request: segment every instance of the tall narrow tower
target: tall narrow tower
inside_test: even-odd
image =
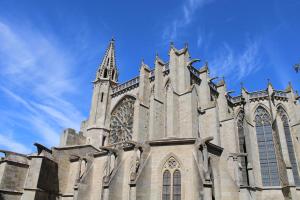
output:
[[[111,100],[111,93],[112,87],[117,84],[118,77],[118,73],[116,65],[114,40],[113,38],[110,42],[103,59],[102,62],[97,71],[96,78],[93,82],[94,86],[93,90],[93,94],[90,112],[90,115],[88,120],[88,124],[87,131],[85,135],[87,138],[88,143],[92,144],[96,147],[103,146],[107,137],[109,132],[109,128],[110,114],[109,112]]]

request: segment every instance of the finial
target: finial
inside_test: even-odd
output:
[[[158,58],[159,57],[158,52],[156,50],[155,57]]]
[[[186,41],[185,43],[185,47],[187,50],[188,46],[188,43]]]
[[[112,36],[111,41],[114,42],[115,41],[114,36]]]
[[[171,48],[172,47],[174,46],[174,42],[172,40],[170,43]]]
[[[148,66],[148,65],[145,64],[144,59],[145,58],[142,58],[141,65],[141,69],[146,69],[148,72],[150,70]]]
[[[290,80],[288,83],[288,85],[286,89],[287,92],[292,91],[292,85]]]
[[[155,61],[156,63],[159,59],[159,56],[157,51],[155,54]]]

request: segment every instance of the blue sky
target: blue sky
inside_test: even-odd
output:
[[[78,0],[50,1],[30,0],[24,1],[0,0],[0,148],[25,153],[34,152],[33,143],[38,142],[50,147],[58,144],[60,134],[64,128],[71,127],[78,130],[81,121],[88,117],[92,91],[91,81],[95,78],[95,73],[110,39],[113,35],[116,41],[117,64],[120,72],[120,83],[138,74],[139,67],[142,59],[152,68],[156,52],[167,62],[170,41],[174,41],[176,48],[182,48],[187,41],[191,56],[208,62],[212,76],[224,76],[229,90],[234,90],[239,94],[241,81],[248,91],[265,89],[268,77],[276,89],[285,89],[291,80],[295,89],[300,89],[300,74],[296,74],[293,68],[294,64],[300,62],[300,28],[299,24],[300,14],[300,0],[238,0],[216,0],[128,1],[82,1]],[[196,66],[201,67],[204,61]]]

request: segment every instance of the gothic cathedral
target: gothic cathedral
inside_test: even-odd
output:
[[[89,118],[82,122],[80,132],[67,128],[61,135],[60,145],[49,149],[36,142],[37,152],[29,155],[1,150],[5,155],[0,161],[0,200],[289,200],[300,200],[300,194],[300,112],[299,97],[290,84],[285,90],[275,90],[270,82],[264,90],[249,92],[243,87],[239,96],[232,96],[230,91],[226,91],[226,81],[209,77],[209,68],[207,63],[201,68],[194,68],[199,59],[191,59],[187,46],[180,50],[171,45],[169,51],[169,61],[164,61],[157,56],[152,70],[142,61],[139,75],[121,84],[117,83],[119,74],[115,58],[115,41],[111,40],[93,82],[93,93]]]

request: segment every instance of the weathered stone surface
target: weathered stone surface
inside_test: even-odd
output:
[[[47,148],[37,143],[37,154],[25,155],[4,151],[5,155],[0,161],[0,200],[171,200],[230,200],[234,199],[247,200],[272,200],[300,199],[299,161],[300,157],[300,108],[298,98],[290,84],[285,91],[276,91],[270,83],[265,90],[250,92],[243,88],[240,96],[232,97],[227,90],[225,81],[221,79],[218,83],[210,76],[207,62],[199,71],[193,65],[198,59],[191,60],[187,47],[179,50],[172,45],[169,52],[169,62],[164,62],[156,55],[154,71],[142,62],[139,76],[118,85],[118,72],[116,64],[114,40],[111,40],[96,75],[89,118],[82,122],[79,134],[74,129],[66,129],[62,134],[59,147]],[[257,110],[264,110],[263,121],[258,121]],[[277,177],[278,183],[274,183]]]

